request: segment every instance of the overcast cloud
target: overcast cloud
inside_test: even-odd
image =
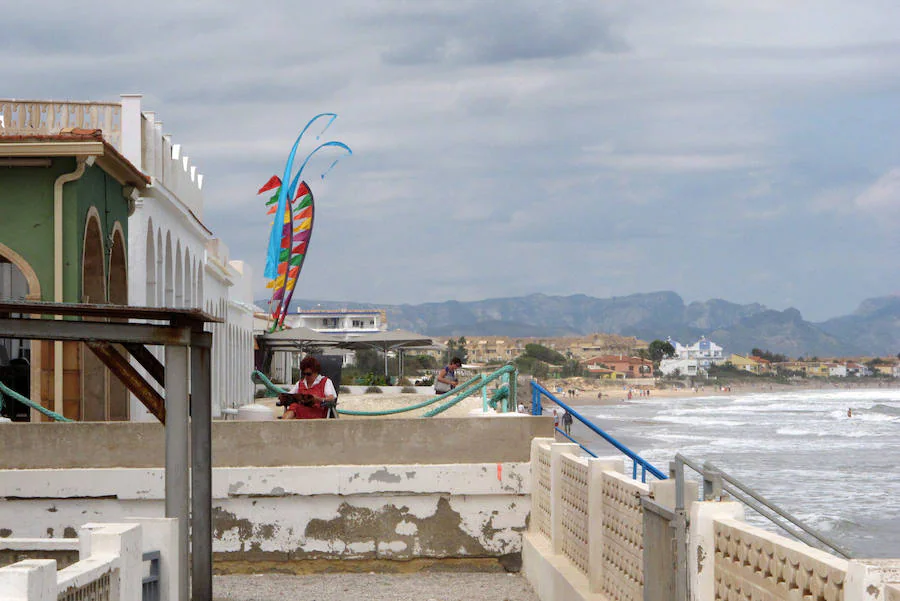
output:
[[[325,158],[308,172],[319,212],[297,297],[392,303],[479,299],[534,293],[606,296],[672,289],[689,301],[713,298],[799,308],[807,318],[821,319],[851,311],[865,297],[896,293],[900,287],[900,5],[894,0],[752,0],[459,1],[300,2],[160,1],[145,4],[53,1],[4,3],[0,56],[0,97],[105,100],[138,91],[206,177],[205,223],[241,258],[261,274],[269,226],[256,189],[282,167],[295,135],[312,115],[329,110],[341,116],[327,133],[355,150],[322,181],[317,177],[331,162]]]

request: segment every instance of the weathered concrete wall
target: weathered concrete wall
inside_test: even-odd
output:
[[[528,462],[532,438],[554,435],[551,417],[523,417],[519,418],[469,418],[275,421],[271,422],[213,422],[212,453],[213,465],[218,467],[279,466],[426,464]],[[143,468],[164,466],[164,428],[159,423],[55,423],[5,424],[0,427],[0,469],[87,468]]]
[[[457,464],[215,468],[213,476],[213,509],[214,551],[217,560],[236,562],[280,561],[287,571],[292,560],[326,559],[405,560],[420,558],[469,558],[514,556],[521,551],[521,539],[530,509],[530,476],[528,462]],[[104,469],[6,470],[0,472],[0,537],[70,536],[85,522],[116,522],[131,516],[162,516],[164,512],[164,470],[159,468]]]

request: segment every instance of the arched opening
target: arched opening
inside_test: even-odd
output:
[[[148,221],[148,226],[146,244],[146,291],[145,304],[148,306],[156,306],[157,302],[157,290],[157,271],[156,248],[152,219]]]
[[[172,307],[174,298],[173,260],[171,238],[171,233],[167,232],[166,236],[165,253],[165,282],[164,307]]]
[[[0,380],[4,385],[25,397],[39,402],[39,387],[40,351],[47,343],[36,343],[26,340],[0,338]],[[40,286],[36,274],[29,264],[19,255],[4,245],[0,243],[0,300],[40,300]],[[6,397],[0,415],[15,421],[30,421],[31,411],[26,405]]]
[[[157,263],[156,271],[158,281],[157,286],[155,306],[160,307],[165,305],[165,283],[164,260],[164,251],[162,235],[162,231],[160,229],[157,233],[157,240],[156,249],[157,255],[156,259]]]
[[[78,361],[77,353],[64,344],[63,357],[64,368],[63,397],[64,416],[87,421],[105,421],[107,417],[106,409],[107,371],[103,363],[83,344],[79,344],[82,366],[81,372],[82,380],[80,400],[80,408],[77,404],[78,396],[73,400],[72,395],[77,389],[71,382],[71,370]],[[82,263],[82,302],[94,304],[107,304],[107,295],[104,244],[99,216],[96,210],[92,208],[88,215],[84,236]]]
[[[108,298],[111,304],[128,305],[127,260],[123,230],[120,224],[116,222],[113,229],[112,245],[110,249]],[[128,390],[121,380],[109,372],[109,388],[108,419],[112,421],[127,421],[129,417],[129,397]],[[152,236],[148,239],[152,240]]]
[[[184,265],[185,265],[184,272],[185,283],[184,286],[184,307],[191,307],[193,302],[192,285],[192,274],[193,276],[190,252],[186,246],[185,250]]]
[[[184,299],[183,292],[184,277],[182,257],[180,241],[177,243],[174,261],[175,276],[174,279],[174,307],[182,307]]]

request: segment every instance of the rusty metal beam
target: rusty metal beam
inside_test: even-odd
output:
[[[165,424],[166,412],[164,400],[128,361],[113,345],[105,341],[89,340],[84,343],[106,366],[147,408],[161,423]]]
[[[161,362],[144,345],[137,343],[124,343],[123,346],[128,352],[149,374],[154,380],[162,386],[165,386],[165,368]]]

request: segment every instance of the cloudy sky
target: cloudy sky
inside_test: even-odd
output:
[[[269,229],[257,188],[280,171],[298,130],[316,113],[330,111],[341,115],[327,134],[355,150],[321,181],[332,158],[324,158],[306,171],[317,199],[316,227],[297,297],[392,303],[479,299],[535,293],[607,296],[671,289],[689,301],[716,298],[800,309],[806,318],[821,319],[852,311],[862,298],[900,292],[900,4],[894,0],[626,0],[501,0],[260,1],[253,3],[222,0],[136,2],[56,1],[6,3],[0,40],[0,97],[114,101],[120,93],[139,92],[206,176],[206,223],[260,274]]]

